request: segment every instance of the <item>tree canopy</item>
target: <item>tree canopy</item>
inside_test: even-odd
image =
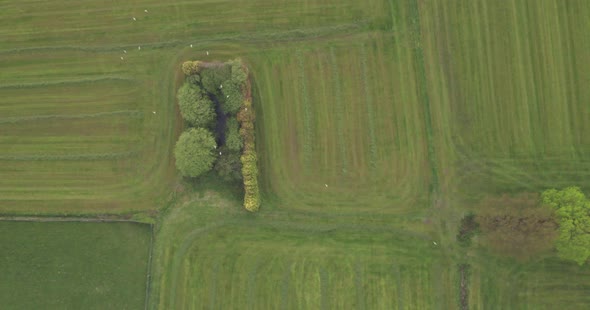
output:
[[[216,121],[216,115],[213,103],[202,91],[197,85],[190,83],[185,83],[178,91],[177,97],[180,110],[182,117],[190,124],[197,127],[210,127]]]
[[[176,160],[176,166],[183,176],[192,177],[196,177],[211,170],[216,158],[215,154],[216,142],[211,132],[203,128],[192,128],[182,133],[177,142],[174,152]]]
[[[564,259],[572,260],[582,266],[590,256],[590,202],[578,187],[569,187],[562,190],[551,189],[543,192],[542,197],[544,203],[555,209],[559,222],[559,236],[557,240],[556,246],[559,256]]]

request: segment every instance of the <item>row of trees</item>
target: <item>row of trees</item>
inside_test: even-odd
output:
[[[590,202],[578,187],[571,187],[561,190],[552,189],[544,191],[541,195],[533,193],[523,193],[516,195],[503,195],[499,197],[486,198],[479,203],[477,215],[470,214],[462,219],[457,239],[461,245],[468,246],[472,237],[477,234],[481,234],[482,243],[495,252],[502,255],[511,256],[520,260],[526,260],[547,252],[555,248],[559,257],[570,260],[582,265],[590,258]]]
[[[177,96],[181,115],[190,128],[180,136],[175,149],[176,164],[182,175],[189,177],[198,177],[214,168],[218,175],[229,182],[243,179],[245,194],[244,205],[247,210],[252,211],[258,210],[260,203],[257,176],[258,172],[254,139],[254,112],[252,107],[247,68],[238,59],[223,63],[205,63],[197,61],[188,61],[182,64],[182,70],[185,75],[185,82],[178,91]]]

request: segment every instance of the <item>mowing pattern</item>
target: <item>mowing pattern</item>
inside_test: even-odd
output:
[[[386,3],[362,4],[357,1],[273,1],[269,0],[243,1],[238,4],[225,1],[173,1],[165,2],[151,0],[105,6],[103,2],[68,3],[61,1],[40,4],[36,1],[6,1],[0,4],[0,68],[0,190],[0,213],[40,214],[125,212],[157,207],[156,202],[168,189],[175,172],[170,153],[175,131],[174,90],[178,77],[174,75],[178,62],[190,58],[206,58],[205,50],[211,50],[211,56],[203,60],[225,60],[230,57],[245,56],[261,49],[267,42],[278,42],[302,38],[314,38],[378,26],[384,23]],[[309,105],[308,116],[314,111]]]
[[[527,190],[539,191],[547,187],[562,187],[571,184],[584,185],[589,173],[590,126],[587,121],[590,116],[590,92],[587,86],[590,75],[590,63],[587,51],[590,46],[590,40],[585,33],[590,27],[588,2],[583,1],[506,1],[494,2],[452,1],[453,5],[435,1],[421,2],[420,8],[428,75],[428,84],[435,109],[434,117],[439,130],[438,148],[445,158],[440,159],[455,167],[447,170],[447,177],[455,179],[461,194],[474,197],[486,193]]]
[[[155,149],[146,145],[157,139],[152,130],[170,131],[168,119],[164,120],[151,111],[161,112],[162,117],[173,117],[168,108],[156,105],[156,100],[143,90],[155,82],[140,73],[131,74],[127,65],[113,59],[114,55],[89,52],[69,51],[35,52],[13,53],[3,56],[1,62],[4,69],[0,77],[2,84],[0,88],[0,173],[4,176],[0,182],[0,213],[74,213],[113,212],[153,207],[152,203],[145,203],[153,186],[161,184],[162,180],[145,184],[143,178],[147,175],[164,176],[161,172],[149,171],[158,167],[167,168],[168,160],[157,164],[153,159],[168,155],[169,149]],[[148,68],[136,63],[134,70],[140,71]]]
[[[163,309],[211,308],[282,309],[323,309],[346,308],[371,309],[446,309],[456,307],[453,287],[444,285],[455,276],[454,269],[440,259],[440,251],[424,235],[407,233],[377,226],[315,225],[307,224],[313,217],[282,222],[271,215],[255,219],[233,210],[234,205],[215,195],[206,194],[205,198],[174,209],[164,222],[157,239],[155,260],[156,268],[150,308]],[[212,201],[220,202],[216,208],[209,207]]]
[[[497,262],[476,268],[473,273],[471,286],[474,291],[470,291],[470,301],[473,309],[484,309],[492,305],[499,308],[528,309],[587,309],[590,302],[588,277],[590,276],[590,268],[586,266],[581,268],[573,264],[565,264],[554,259],[547,259],[526,265],[517,264],[515,268],[513,262]]]
[[[346,42],[337,40],[328,48],[323,45],[303,50],[279,49],[261,59],[253,56],[253,72],[258,85],[263,117],[261,136],[263,140],[263,173],[267,180],[282,180],[268,185],[268,191],[280,197],[282,207],[328,212],[374,211],[378,209],[384,212],[414,212],[422,206],[427,205],[428,191],[430,172],[427,154],[423,106],[411,102],[417,102],[412,52],[397,47],[389,36],[376,34],[369,37],[360,36],[356,39],[362,43],[351,46]]]

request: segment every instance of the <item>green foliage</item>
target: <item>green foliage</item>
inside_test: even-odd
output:
[[[553,210],[542,205],[538,193],[522,193],[517,195],[503,195],[499,197],[489,197],[483,200],[477,207],[479,211],[476,219],[480,226],[484,245],[488,246],[494,253],[511,257],[524,261],[539,255],[552,249],[557,235],[557,223]]]
[[[200,85],[201,81],[200,75],[196,74],[195,75],[191,75],[186,77],[185,80],[188,83],[194,85]]]
[[[221,86],[225,87],[224,82],[231,78],[231,74],[230,67],[226,65],[214,65],[202,69],[200,72],[201,79],[201,83],[205,91],[216,96],[221,97]]]
[[[236,151],[240,151],[243,145],[242,138],[239,133],[239,124],[236,118],[228,118],[226,124],[225,141],[225,145],[229,150]]]
[[[240,152],[229,150],[226,146],[219,149],[222,155],[220,155],[215,164],[214,169],[221,178],[227,181],[234,181],[242,179],[241,171],[242,165],[240,159]]]
[[[470,246],[472,241],[472,237],[479,233],[479,225],[476,221],[475,215],[473,213],[469,213],[461,219],[460,227],[456,238],[460,245],[465,247]]]
[[[578,187],[569,187],[562,190],[551,189],[543,192],[542,196],[543,202],[556,210],[556,214],[559,220],[559,235],[556,246],[558,253],[561,258],[574,261],[580,265],[584,264],[590,256],[590,202]]]
[[[183,73],[187,76],[195,75],[199,73],[201,62],[199,61],[187,61],[182,64],[182,69]]]
[[[193,128],[182,133],[177,142],[174,152],[176,159],[176,166],[183,176],[192,177],[196,177],[211,170],[216,159],[215,152],[216,142],[211,132],[203,128]]]
[[[241,87],[244,85],[247,79],[248,74],[247,69],[242,63],[240,59],[230,60],[231,72],[231,78],[232,82]]]
[[[181,88],[178,91],[177,97],[180,110],[182,116],[190,125],[197,127],[210,127],[215,122],[216,116],[213,103],[201,90],[197,85],[192,84],[185,82]]]
[[[243,153],[240,159],[242,163],[242,173],[245,193],[244,202],[244,207],[249,211],[253,212],[257,211],[260,205],[260,198],[258,181],[257,154],[256,156],[254,126],[255,115],[252,107],[251,98],[246,98],[243,103],[243,105],[237,115],[237,119],[240,123],[240,128],[239,132],[243,140]],[[246,86],[246,94],[250,93]]]
[[[221,107],[224,113],[234,115],[238,112],[241,106],[244,99],[243,95],[242,86],[236,83],[232,80],[228,80],[223,83],[222,93],[223,99]]]

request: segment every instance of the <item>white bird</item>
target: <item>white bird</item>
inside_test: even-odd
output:
[[[325,185],[326,189],[328,186],[326,183]]]
[[[207,51],[206,53],[207,57],[209,55],[209,51]]]
[[[229,98],[229,96],[228,94],[226,98]]]
[[[124,60],[124,57],[121,56],[121,58],[120,56],[121,60]]]
[[[156,111],[153,111],[153,114],[156,114]]]
[[[437,244],[434,240],[433,243],[434,245],[438,245]]]
[[[148,13],[148,10],[146,9],[143,11],[146,13]]]
[[[193,48],[193,44],[190,44],[190,47]]]
[[[133,17],[133,21],[136,21],[136,19],[137,18]]]
[[[138,46],[138,50],[141,50],[141,46]]]
[[[126,54],[128,52],[125,50],[122,51]]]
[[[220,89],[224,88],[223,87],[223,85],[220,85]]]
[[[222,155],[222,152],[219,152],[219,155]]]
[[[247,111],[247,108],[244,109]]]

